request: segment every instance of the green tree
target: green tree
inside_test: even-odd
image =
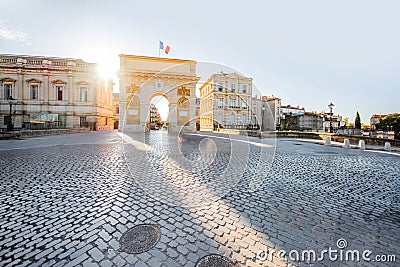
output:
[[[357,111],[354,125],[355,129],[361,129],[362,125],[361,126],[361,121],[360,116],[358,111]]]
[[[400,139],[400,114],[393,114],[388,116],[387,116],[379,121],[380,122],[376,124],[376,128],[377,130],[388,131],[394,131],[395,135],[395,139]]]
[[[354,128],[354,124],[349,122],[349,118],[347,116],[344,120],[345,126],[347,128]]]

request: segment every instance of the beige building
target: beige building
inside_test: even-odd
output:
[[[252,115],[251,107],[252,93],[252,78],[244,77],[234,72],[229,74],[221,72],[222,73],[213,74],[200,88],[200,130],[209,131],[217,128],[242,129],[247,129],[251,123]]]
[[[281,106],[281,109],[282,115],[286,116],[287,115],[295,115],[293,116],[304,115],[305,113],[305,108],[303,107],[287,105],[283,105],[285,106]]]
[[[370,122],[371,130],[374,131],[376,130],[376,124],[378,124],[380,120],[386,118],[388,116],[396,114],[396,113],[392,114],[373,114],[370,119]]]
[[[114,119],[114,129],[118,129],[119,119],[119,93],[113,93],[113,97]]]
[[[339,129],[345,125],[344,121],[342,120],[342,116],[338,114],[337,115],[328,113],[324,113],[326,114],[323,114],[323,132],[330,132],[331,128],[333,132],[337,132]]]
[[[195,119],[196,123],[196,131],[200,131],[200,98],[196,98],[195,101],[195,111],[196,121]]]
[[[15,99],[12,108],[12,121],[16,129],[24,128],[29,129],[63,128],[86,127],[99,130],[113,128],[112,87],[108,90],[104,80],[100,79],[97,73],[97,65],[93,63],[88,63],[78,59],[32,56],[10,55],[1,54],[0,61],[0,129],[6,129],[9,118],[9,97]]]
[[[162,125],[161,117],[160,116],[159,112],[157,108],[154,104],[150,104],[150,115],[149,117],[150,129],[155,130],[159,130]]]
[[[150,129],[149,121],[151,100],[156,96],[161,96],[166,98],[169,102],[168,126],[169,131],[194,131],[196,127],[195,114],[196,85],[199,79],[196,75],[196,61],[188,60],[152,57],[129,55],[120,55],[120,69],[119,73],[120,81],[120,88],[119,105],[120,109],[119,130],[124,131],[144,131]]]
[[[258,97],[256,96],[252,98],[252,109],[253,113],[252,124],[257,125],[260,130],[265,131],[274,131],[280,129],[281,111],[281,99],[273,96],[272,97],[264,96]]]

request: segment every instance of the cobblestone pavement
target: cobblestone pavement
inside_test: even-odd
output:
[[[395,155],[330,147],[282,139],[272,140],[238,137],[233,141],[225,134],[183,134],[177,138],[164,132],[153,132],[147,136],[133,135],[122,144],[117,132],[92,132],[87,133],[35,138],[11,141],[0,141],[0,266],[194,266],[201,257],[214,253],[226,256],[245,266],[399,266],[394,263],[328,261],[328,259],[311,264],[278,259],[277,253],[263,261],[256,257],[258,252],[267,248],[270,253],[280,250],[291,251],[338,249],[337,239],[345,239],[349,250],[372,250],[371,258],[380,254],[399,256],[400,232],[400,208],[399,204],[400,158]],[[162,233],[158,244],[148,251],[138,254],[130,254],[121,251],[119,242],[123,234],[132,227],[144,223],[157,224]]]

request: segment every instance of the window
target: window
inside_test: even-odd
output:
[[[88,98],[87,95],[88,95],[87,88],[85,87],[81,87],[80,90],[80,101],[85,102],[86,102]]]
[[[242,86],[242,91],[243,93],[247,93],[247,86],[248,85],[244,84]]]
[[[222,92],[223,90],[223,85],[219,83],[217,85],[218,91]]]
[[[224,99],[222,98],[218,98],[218,105],[217,103],[218,107],[219,108],[223,108],[223,104],[224,100],[223,102]]]
[[[159,80],[156,82],[156,86],[157,90],[162,90],[163,86],[163,82]]]
[[[12,97],[12,86],[14,85],[10,84],[5,84],[3,85],[4,87],[4,98],[7,99],[11,97]]]
[[[232,125],[235,124],[235,115],[233,112],[230,117],[230,122]]]
[[[230,99],[230,107],[232,108],[236,107],[236,99]]]
[[[248,115],[244,114],[242,116],[242,124],[247,124],[247,116]]]
[[[86,117],[80,117],[80,127],[87,127]]]
[[[242,100],[242,109],[247,109],[247,104],[245,100]]]
[[[30,85],[30,98],[33,100],[37,100],[38,98],[38,85]]]
[[[119,106],[116,106],[115,111],[116,114],[119,114]]]
[[[231,92],[235,92],[236,88],[236,84],[231,84]]]
[[[57,96],[56,96],[57,98],[56,99],[60,101],[63,100],[63,86],[56,86],[56,92]]]
[[[218,115],[218,123],[222,124],[223,122],[223,115],[224,114],[220,113]]]
[[[4,116],[4,125],[9,125],[10,123],[10,116]]]

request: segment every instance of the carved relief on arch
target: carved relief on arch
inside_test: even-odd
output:
[[[130,84],[132,85],[127,85],[126,87],[126,91],[124,92],[128,93],[133,94],[139,93],[138,92],[140,88],[140,86],[135,84]]]
[[[190,96],[190,89],[185,86],[181,86],[181,87],[177,89],[177,94],[183,96]]]
[[[139,125],[140,123],[140,98],[136,95],[131,95],[127,98],[126,107],[126,125]]]
[[[189,126],[189,101],[186,97],[182,97],[178,99],[177,104],[178,122],[178,126]]]
[[[178,105],[178,107],[185,108],[189,108],[189,100],[186,98],[184,97],[180,97],[182,98],[179,98],[177,103]]]

